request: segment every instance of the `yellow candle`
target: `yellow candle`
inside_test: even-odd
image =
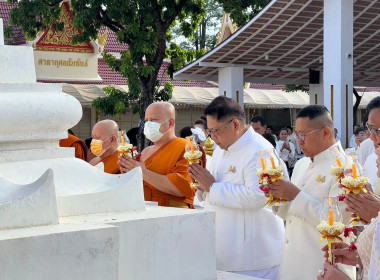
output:
[[[342,164],[339,158],[336,158],[336,161],[339,167],[342,167]]]
[[[333,226],[334,222],[334,216],[333,209],[329,209],[329,225],[332,226]]]
[[[272,168],[275,169],[276,168],[275,163],[273,157],[271,157],[270,160],[271,160]]]
[[[190,140],[189,143],[190,143],[191,151],[192,155],[194,152],[194,148],[193,141]]]
[[[124,147],[125,146],[125,142],[123,134],[121,136],[122,146]]]
[[[357,179],[357,172],[356,165],[354,162],[352,165],[352,175],[354,179]]]
[[[264,171],[265,168],[265,164],[264,159],[265,158],[261,157],[261,162],[262,168]]]

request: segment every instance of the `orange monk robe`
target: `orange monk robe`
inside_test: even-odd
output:
[[[196,189],[191,187],[192,180],[187,168],[187,160],[183,157],[185,150],[186,140],[182,138],[174,138],[171,142],[160,148],[144,162],[147,169],[159,174],[166,175],[172,184],[173,184],[180,190],[184,197],[180,197],[161,192],[145,181],[144,182],[144,196],[146,201],[157,201],[159,206],[168,206],[172,203],[169,201],[182,202],[192,208],[193,208],[193,202]],[[202,166],[205,166],[206,159],[203,151]]]
[[[75,149],[75,157],[86,161],[87,155],[87,148],[84,142],[79,138],[70,134],[68,134],[68,138],[65,139],[61,139],[59,142],[59,146],[62,147],[74,147]]]
[[[118,164],[117,165],[119,153],[116,150],[115,154],[106,157],[101,160],[104,164],[104,172],[112,174],[120,174],[120,170]]]

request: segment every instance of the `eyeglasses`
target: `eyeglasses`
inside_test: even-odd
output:
[[[370,132],[374,134],[376,136],[378,136],[378,132],[380,131],[380,128],[375,128],[367,123],[366,126]]]
[[[218,136],[221,130],[222,129],[227,126],[227,125],[233,121],[233,119],[232,119],[226,123],[221,127],[220,128],[216,128],[206,129],[207,134],[209,135],[212,134],[210,135],[214,135]]]
[[[306,134],[302,132],[295,132],[295,136],[297,140],[298,139],[302,141],[306,140],[305,139],[305,136],[309,135],[318,131],[324,128],[324,127],[317,129],[313,131],[306,133]]]

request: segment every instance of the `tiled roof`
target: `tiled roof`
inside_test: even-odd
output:
[[[7,4],[4,2],[0,2],[0,16],[3,20],[4,27],[9,26],[9,24],[10,10],[16,6],[18,5],[16,4]],[[13,31],[15,36],[13,44],[16,45],[26,44],[26,39],[22,33],[21,28],[15,26],[11,26],[13,27]],[[5,38],[5,44],[10,44],[12,43],[10,38]]]
[[[108,34],[106,44],[104,48],[105,51],[110,52],[115,52],[119,53],[128,49],[128,45],[124,44],[120,44],[117,42],[117,38],[116,33],[115,33],[108,28]],[[104,34],[105,30],[106,32],[106,27],[102,26],[104,27],[101,27],[99,34]]]

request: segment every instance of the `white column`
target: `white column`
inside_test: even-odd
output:
[[[3,25],[3,20],[4,19],[0,18],[0,46],[3,45],[4,45],[4,40]]]
[[[219,95],[229,97],[237,101],[244,109],[244,79],[243,68],[237,67],[227,67],[225,68],[220,68],[218,72],[219,91]]]
[[[323,105],[324,103],[324,93],[323,76],[322,72],[320,76],[319,84],[309,84],[309,95],[310,105]]]
[[[349,138],[352,134],[353,124],[353,0],[324,0],[324,71],[323,75],[324,85],[324,105],[331,111],[334,121],[334,125],[341,134],[342,147],[346,147],[348,143]]]

